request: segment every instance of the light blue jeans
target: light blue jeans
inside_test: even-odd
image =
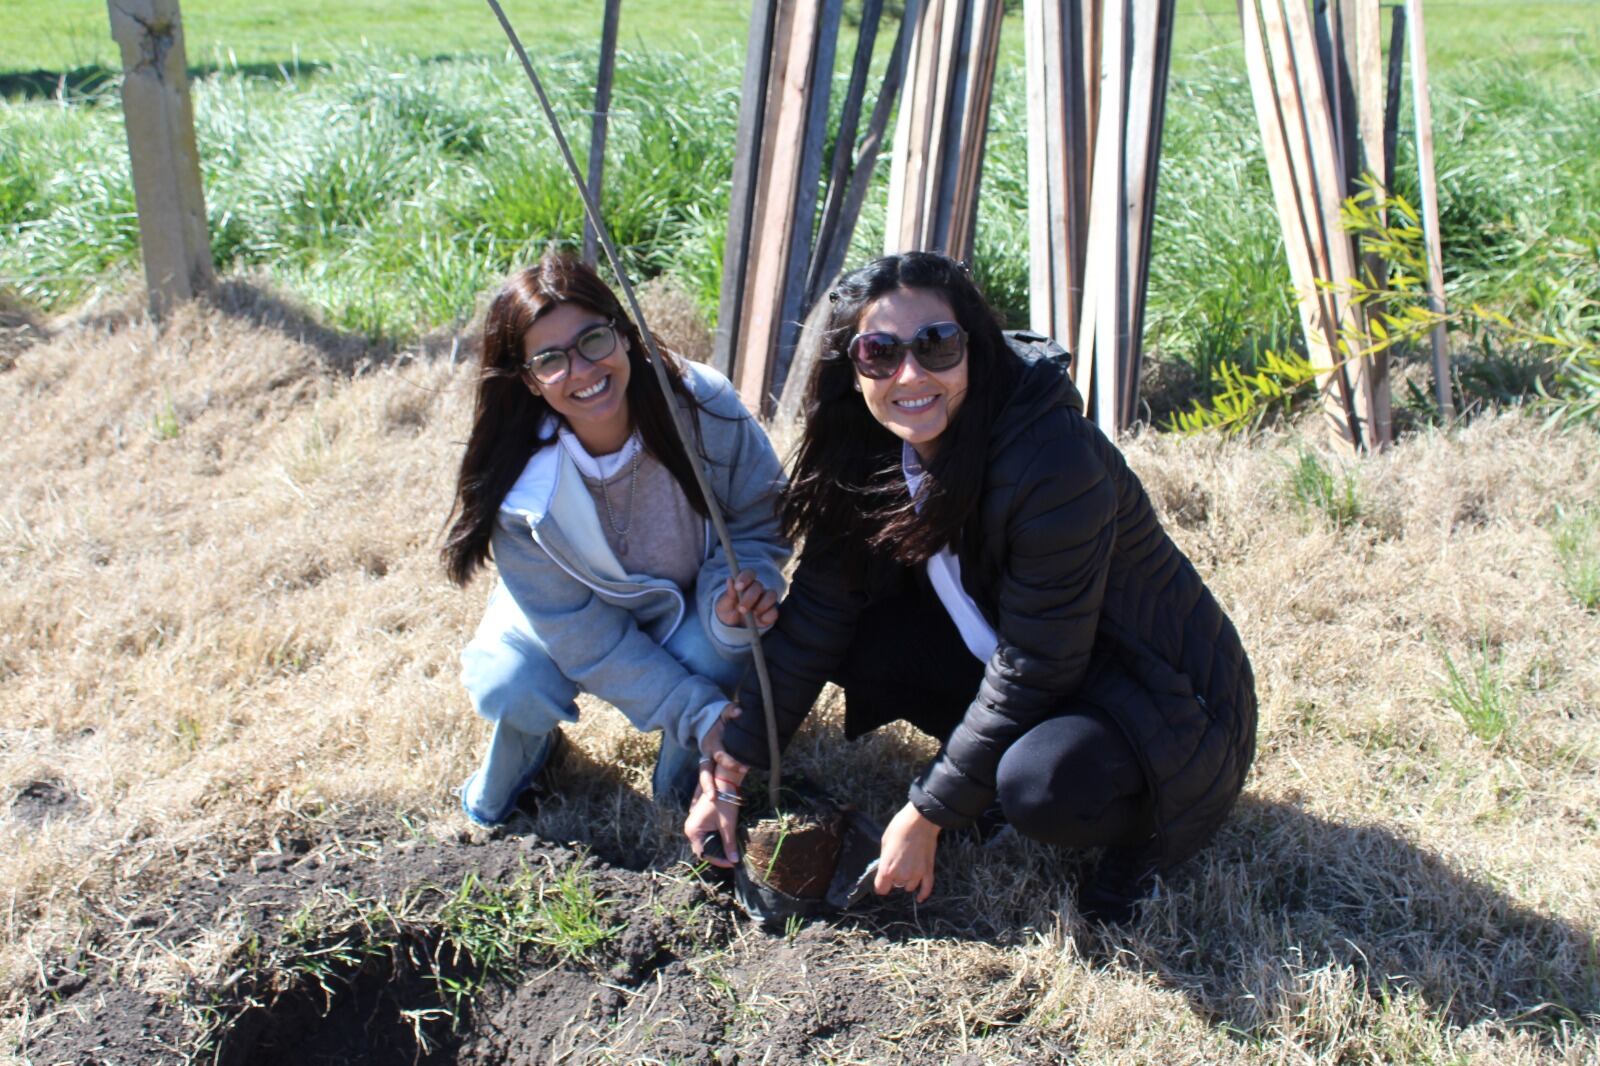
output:
[[[557,726],[577,721],[578,685],[563,675],[535,633],[525,626],[489,632],[481,630],[462,652],[462,679],[477,712],[495,726],[482,764],[461,788],[462,809],[473,822],[490,827],[503,823],[513,812],[518,797],[540,771],[554,746]],[[717,652],[697,616],[691,611],[662,647],[691,673],[712,681],[725,692],[733,692],[749,664],[747,654],[729,660]],[[681,746],[664,733],[651,784],[657,801],[687,805],[696,785],[699,751]]]

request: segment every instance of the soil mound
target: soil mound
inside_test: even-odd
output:
[[[39,1061],[89,1063],[160,1062],[200,1058],[228,1066],[582,1061],[813,1062],[824,1048],[872,1045],[902,1009],[872,984],[846,979],[849,962],[834,932],[818,925],[786,938],[741,935],[728,895],[688,871],[630,871],[532,836],[481,841],[407,842],[366,851],[332,846],[260,856],[248,867],[212,881],[190,881],[134,924],[157,925],[152,939],[174,955],[190,956],[226,929],[228,947],[214,980],[194,979],[168,997],[124,987],[115,971],[78,958],[71,980],[62,973],[34,1008],[41,1022],[27,1051]],[[797,989],[805,992],[803,1010],[783,1001]],[[783,995],[765,990],[781,974]]]

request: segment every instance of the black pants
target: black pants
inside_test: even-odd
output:
[[[1064,701],[1059,714],[1034,726],[1007,749],[998,763],[996,785],[1001,814],[1018,832],[1043,842],[1074,847],[1137,847],[1150,837],[1149,795],[1137,757],[1115,722],[1088,698]],[[852,738],[900,719],[943,741],[956,728],[976,692],[985,666],[968,649],[924,575],[918,574],[911,592],[870,606],[860,618],[855,639],[837,680],[847,695],[846,732]]]

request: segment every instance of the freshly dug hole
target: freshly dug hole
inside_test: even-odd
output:
[[[250,1008],[229,1028],[214,1052],[218,1066],[313,1066],[339,1064],[346,1066],[377,1066],[388,1063],[432,1064],[452,1062],[461,1035],[453,1031],[452,1014],[435,981],[417,967],[399,964],[396,956],[373,960],[357,968],[343,968],[323,986],[310,981],[271,1004]]]

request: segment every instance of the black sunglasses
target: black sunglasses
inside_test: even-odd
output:
[[[549,385],[558,383],[570,374],[573,354],[580,356],[592,364],[597,363],[611,355],[617,347],[617,334],[613,319],[585,329],[570,347],[555,346],[543,349],[528,357],[524,363],[525,370],[540,384]]]
[[[966,353],[966,333],[957,323],[947,321],[932,323],[921,327],[910,340],[903,341],[892,333],[877,331],[857,334],[849,341],[846,350],[857,371],[864,377],[880,380],[890,378],[898,372],[908,353],[928,372],[946,371],[960,364]]]

